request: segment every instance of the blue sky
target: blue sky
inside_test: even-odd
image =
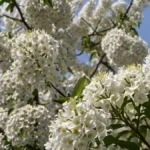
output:
[[[143,18],[141,26],[138,30],[139,36],[141,36],[143,40],[144,39],[149,45],[150,48],[150,6],[143,11],[144,18]]]
[[[140,37],[148,43],[148,44],[150,48],[150,6],[148,7],[147,8],[143,10],[143,17],[142,22],[140,28],[137,29],[138,32]],[[79,60],[82,62],[86,62],[84,63],[88,62],[88,56],[87,55],[83,55],[79,57]]]

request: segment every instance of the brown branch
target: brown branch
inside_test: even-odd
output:
[[[96,73],[102,61],[106,55],[107,54],[103,54],[98,63],[96,66],[96,67],[93,72],[90,76],[91,79]]]
[[[12,17],[5,14],[4,14],[1,16],[0,17],[5,17],[10,19],[16,21],[22,22],[23,21],[17,18]]]
[[[127,9],[123,17],[122,18],[122,23],[124,21],[128,14],[133,4],[133,1],[135,0],[131,0],[130,4]]]
[[[87,25],[93,29],[93,32],[95,30],[91,24],[83,18],[81,18]]]
[[[106,62],[102,62],[104,61],[100,62],[104,65],[111,71],[115,74],[117,72]]]
[[[46,85],[49,86],[53,87],[61,96],[66,97],[66,95],[54,86],[52,82],[47,82],[46,80]]]
[[[16,1],[17,0],[13,0],[14,3],[19,13],[21,18],[21,22],[23,22],[27,29],[30,30],[32,29],[28,24],[26,21],[20,8]]]

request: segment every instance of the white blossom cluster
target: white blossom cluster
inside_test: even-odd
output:
[[[53,8],[46,5],[43,0],[33,0],[32,2],[29,0],[16,0],[16,1],[20,8],[22,12],[24,17],[29,25],[31,27],[35,29],[43,29],[48,32],[50,33],[52,31],[53,25],[58,28],[66,28],[70,23],[73,16],[73,11],[71,7],[71,4],[66,0],[54,0],[52,1],[53,5]],[[13,21],[9,18],[5,16],[3,21],[6,28],[11,30],[16,28],[19,25],[23,27],[25,27],[20,21],[15,20]],[[18,19],[19,20],[21,19],[21,17],[16,7],[13,13],[9,13],[5,10],[8,6],[8,4],[5,4],[3,7],[2,11],[1,9],[1,14],[7,15]],[[43,23],[44,21],[44,25]]]
[[[11,63],[11,59],[9,58],[11,58],[10,51],[10,41],[6,36],[4,33],[0,32],[0,55],[1,53],[0,58],[0,67],[3,72],[4,72],[10,67]]]
[[[16,109],[10,114],[6,124],[7,124],[6,127],[5,132],[8,139],[14,146],[24,146],[28,144],[28,145],[35,146],[42,149],[44,148],[44,144],[47,140],[48,136],[48,127],[50,118],[49,113],[49,111],[43,106],[36,106],[26,105],[26,106]]]
[[[15,105],[19,105],[26,104],[29,99],[32,95],[32,90],[34,89],[31,89],[31,85],[30,85],[27,83],[23,82],[19,79],[15,73],[9,70],[5,73],[4,73],[0,79],[1,88],[0,89],[0,105],[4,105],[2,106],[6,108],[18,107]]]
[[[109,114],[104,112],[105,111],[95,109],[95,108],[90,105],[88,105],[85,103],[81,103],[75,104],[76,102],[72,100],[72,102],[66,103],[63,104],[63,110],[60,110],[58,114],[58,118],[50,125],[50,133],[49,142],[46,143],[46,150],[53,150],[57,149],[58,150],[62,149],[67,150],[73,150],[75,149],[80,150],[84,150],[88,149],[90,145],[94,147],[98,143],[95,143],[95,139],[101,140],[102,139],[107,135],[107,131],[106,128],[109,124],[109,122],[107,118],[109,117]]]
[[[0,133],[0,148],[1,150],[5,150],[5,148],[4,137],[5,136]]]
[[[6,122],[8,118],[8,110],[4,109],[5,108],[0,107],[0,129],[4,129],[6,124]]]
[[[148,52],[148,48],[147,43],[140,38],[136,36],[132,37],[132,35],[126,33],[125,30],[115,28],[115,29],[110,30],[102,40],[102,49],[106,54],[111,64],[113,64],[120,67],[120,66],[135,63],[142,63],[144,58],[147,56]]]
[[[56,76],[57,76],[56,73],[54,63],[56,59],[58,51],[58,44],[56,40],[55,40],[49,35],[44,31],[36,30],[33,31],[28,33],[28,32],[21,34],[17,37],[14,38],[11,51],[12,58],[15,60],[12,66],[12,69],[19,73],[17,73],[24,81],[36,86],[38,79],[39,81],[41,80],[45,77],[48,81],[51,80],[55,80]]]
[[[94,35],[89,38],[93,38],[92,42],[95,43],[99,43],[103,37],[100,36],[101,32],[102,32],[108,29],[112,29],[113,28],[119,24],[119,26],[122,22],[122,18],[126,12],[129,5],[125,0],[120,0],[113,2],[113,0],[98,0],[98,3],[95,3],[95,1],[91,1],[93,0],[89,1],[83,6],[81,10],[75,18],[74,18],[72,26],[72,32],[74,32],[74,35],[81,36],[87,35],[87,32],[90,36],[92,34]],[[138,24],[141,20],[143,16],[142,14],[142,10],[149,4],[149,1],[134,0],[132,4],[130,10],[126,15],[124,22],[128,29],[134,24]],[[97,45],[97,53],[99,53],[101,48],[101,44]],[[81,46],[78,47],[82,47],[81,44],[82,43],[77,43]],[[128,21],[126,20],[127,18],[128,20]],[[95,33],[95,34],[92,33],[96,32]],[[115,58],[118,59],[118,58],[119,57]],[[119,23],[117,22],[120,21]]]
[[[0,104],[3,104],[12,106],[17,104],[18,105],[26,104],[28,99],[29,100],[32,96],[32,92],[37,88],[42,92],[47,91],[47,87],[46,82],[55,82],[58,76],[57,73],[55,63],[54,65],[58,52],[58,46],[59,48],[57,41],[55,40],[44,31],[36,30],[35,31],[22,33],[13,39],[12,40],[11,53],[11,57],[13,61],[12,65],[10,66],[11,70],[7,70],[4,74],[3,73],[0,80],[1,84],[0,95],[1,99]]]
[[[150,1],[148,0],[143,0],[145,1],[141,0],[134,0],[133,3],[133,4],[129,12],[130,20],[132,21],[136,21],[134,20],[139,21],[143,18],[141,17],[143,17],[142,10],[150,4]]]
[[[69,23],[70,25],[71,20],[73,16],[71,8],[69,4],[66,0],[53,0],[52,2],[54,6],[54,8],[52,8],[48,6],[45,5],[43,0],[37,1],[39,0],[35,0],[31,2],[28,0],[23,3],[21,7],[23,11],[25,17],[30,26],[36,29],[43,29],[48,32],[51,32],[52,28],[52,25],[56,26],[58,28],[66,28]],[[44,26],[43,24],[44,21]]]
[[[50,134],[49,141],[45,145],[47,150],[54,149],[58,149],[56,150],[62,149],[67,150],[72,149],[81,149],[85,150],[89,148],[91,149],[98,143],[95,143],[97,138],[101,141],[105,135],[106,136],[108,131],[107,128],[110,123],[110,119],[109,112],[111,109],[111,104],[120,108],[125,100],[129,100],[133,101],[136,106],[138,106],[148,101],[149,101],[148,96],[150,89],[147,83],[148,83],[149,79],[147,75],[149,72],[150,67],[149,55],[146,59],[146,63],[142,69],[142,65],[132,65],[127,67],[123,67],[119,69],[118,73],[114,75],[110,73],[108,74],[102,73],[94,77],[89,85],[85,89],[83,92],[83,101],[76,104],[75,100],[72,100],[63,104],[63,109],[59,111],[58,115],[56,119],[50,126]],[[134,118],[135,110],[132,103],[129,103],[125,108],[126,113],[131,117],[129,118]],[[112,145],[107,148],[101,143],[101,149],[107,149],[111,150],[118,149],[118,150],[121,148]]]
[[[0,27],[6,34],[0,31],[0,150],[10,150],[14,147],[18,149],[26,149],[28,145],[32,149],[45,150],[119,150],[124,149],[114,145],[106,146],[103,140],[109,133],[116,134],[109,129],[112,122],[111,117],[112,106],[116,106],[120,108],[126,100],[131,101],[123,109],[132,120],[135,116],[136,112],[135,108],[149,101],[150,87],[150,55],[147,56],[148,52],[148,45],[140,37],[133,35],[134,26],[139,24],[143,16],[142,12],[144,8],[148,6],[150,0],[134,0],[131,6],[124,0],[112,1],[114,0],[89,0],[86,2],[83,0],[52,0],[53,7],[47,5],[43,2],[51,2],[44,0],[14,0],[16,3],[12,11],[6,11],[14,5],[7,0],[0,8]],[[89,76],[88,80],[90,84],[86,86],[84,90],[80,86],[78,90],[82,93],[80,97],[75,96],[71,98],[76,83],[85,75]],[[91,62],[87,64],[80,63],[77,58],[76,51],[90,53],[91,57]],[[112,74],[107,70],[114,70],[118,73]],[[149,131],[145,138],[149,143]],[[100,61],[99,58],[106,54],[105,58]],[[61,99],[67,101],[61,105]],[[142,64],[146,56],[146,61]],[[95,74],[91,77],[94,70]],[[114,67],[123,67],[118,69]],[[147,119],[148,124],[150,124],[149,120]],[[105,70],[105,73],[100,72]],[[99,74],[95,75],[98,71]],[[126,140],[124,136],[123,140]]]
[[[146,79],[144,74],[142,71],[141,67],[137,66],[132,66],[125,68],[121,68],[118,73],[118,74],[115,75],[103,73],[98,75],[94,78],[93,78],[91,83],[86,87],[83,93],[84,93],[84,95],[83,100],[93,104],[94,106],[103,108],[105,111],[109,111],[111,108],[111,104],[117,105],[120,108],[123,103],[125,98],[130,99],[132,99],[137,106],[140,104],[142,104],[147,101],[148,101],[148,97],[147,96],[149,91],[149,87],[146,86]]]

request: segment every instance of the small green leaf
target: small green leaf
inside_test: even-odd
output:
[[[6,9],[6,11],[10,11],[12,13],[14,9],[15,5],[16,4],[12,2],[11,4],[10,2]]]
[[[10,108],[8,111],[8,116],[14,109],[14,108]]]
[[[132,101],[127,99],[129,98],[127,97],[125,97],[123,103],[121,107],[121,110],[124,110],[125,106]]]
[[[144,114],[146,117],[150,119],[150,101],[146,102],[142,105],[145,107]]]
[[[139,130],[143,137],[146,138],[147,130],[147,126],[144,126],[144,125],[140,127]]]
[[[129,150],[139,150],[138,144],[137,146],[135,143],[134,143],[121,140],[119,140],[116,138],[110,135],[109,135],[105,137],[104,140],[105,146],[107,147],[113,144],[115,144],[121,147],[122,148],[127,148]]]
[[[57,100],[52,100],[55,102],[62,104],[67,101],[69,101],[70,97],[62,97]]]
[[[27,104],[33,105],[33,99],[31,97],[27,102]]]
[[[74,74],[71,68],[68,66],[68,68],[67,68],[70,73]]]
[[[44,3],[49,6],[53,8],[52,0],[44,0]]]
[[[0,5],[2,5],[5,1],[6,0],[0,0]]]
[[[83,90],[87,84],[87,82],[88,84],[90,80],[85,76],[84,76],[80,78],[75,86],[71,95],[73,97],[77,96],[78,99],[81,95]]]
[[[111,128],[114,130],[117,129],[121,128],[125,126],[125,124],[111,124],[110,127]]]
[[[33,94],[33,102],[34,100],[37,104],[39,101],[39,97],[37,88],[36,90],[35,88],[32,94]]]

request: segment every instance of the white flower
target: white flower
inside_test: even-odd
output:
[[[0,127],[1,129],[5,129],[6,122],[8,118],[8,110],[1,107],[0,108]]]
[[[4,72],[9,69],[10,65],[11,65],[11,61],[10,48],[11,48],[10,45],[10,41],[6,36],[4,33],[0,32],[0,67],[2,70]]]
[[[89,144],[93,144],[91,143],[94,142],[95,138],[96,138],[100,139],[107,135],[106,125],[107,127],[109,124],[108,117],[109,119],[109,114],[104,112],[104,111],[96,109],[92,106],[89,105],[85,103],[80,103],[76,104],[72,101],[73,102],[65,103],[63,109],[63,111],[58,112],[58,117],[50,126],[50,135],[49,140],[46,144],[46,150],[53,150],[57,148],[58,150],[62,149],[69,150],[77,149],[78,150],[84,150],[88,149]]]
[[[16,109],[10,114],[7,122],[6,123],[6,128],[5,132],[7,137],[9,141],[11,141],[13,146],[24,146],[27,144],[32,145],[30,146],[35,146],[34,144],[36,144],[36,146],[40,148],[43,149],[44,144],[47,140],[48,136],[48,127],[50,119],[49,112],[45,107],[41,106],[36,106],[26,105],[26,106]]]
[[[38,82],[36,81],[40,81],[44,79],[44,78],[49,81],[53,81],[56,79],[57,75],[56,70],[54,65],[58,52],[58,44],[56,40],[55,40],[49,35],[44,31],[36,30],[35,30],[28,33],[28,32],[23,33],[17,37],[13,40],[13,44],[11,52],[14,62],[11,68],[17,73],[20,78],[29,84],[34,85],[37,87]]]
[[[4,135],[0,133],[0,150],[6,150],[5,142],[4,139]]]
[[[144,58],[148,53],[148,47],[146,43],[140,38],[136,36],[132,37],[130,34],[126,34],[125,30],[115,28],[115,29],[110,30],[102,40],[102,49],[106,54],[111,64],[113,64],[117,66],[120,66],[135,63],[142,63]]]

